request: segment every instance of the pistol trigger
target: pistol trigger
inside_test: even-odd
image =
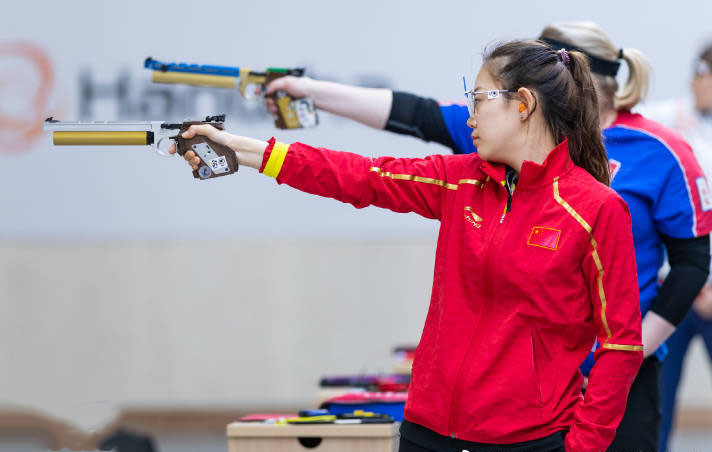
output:
[[[177,140],[173,140],[174,137],[170,137],[162,136],[155,144],[156,150],[159,155],[166,157],[173,157],[168,151],[170,148],[171,144],[175,143],[176,147],[176,151],[178,151],[178,145]]]

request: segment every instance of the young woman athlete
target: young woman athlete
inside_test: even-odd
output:
[[[487,55],[468,98],[472,139],[480,153],[467,155],[433,156],[423,159],[370,158],[294,143],[290,145],[232,135],[208,126],[192,127],[184,136],[188,138],[200,133],[235,150],[239,162],[302,191],[345,201],[359,208],[373,205],[399,212],[412,212],[441,221],[430,306],[416,355],[401,434],[400,451],[602,451],[609,445],[624,411],[627,394],[641,362],[640,312],[630,216],[623,200],[608,186],[608,164],[600,133],[597,100],[586,57],[582,53],[556,50],[539,41],[515,41],[498,46]],[[578,368],[597,338],[600,345],[585,396],[581,394],[583,378]],[[195,169],[200,160],[190,151],[184,156]]]

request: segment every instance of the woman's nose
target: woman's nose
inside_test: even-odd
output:
[[[468,126],[469,127],[474,129],[476,126],[476,121],[473,116],[470,116],[467,121],[466,123]]]

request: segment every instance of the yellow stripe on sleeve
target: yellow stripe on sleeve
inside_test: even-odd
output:
[[[289,148],[289,145],[279,142],[275,142],[273,149],[262,173],[270,177],[277,178],[282,168],[287,152]]]
[[[454,190],[458,190],[458,185],[445,182],[445,181],[408,174],[396,174],[384,171],[378,167],[372,167],[368,170],[375,173],[384,178],[390,178],[396,180],[403,180],[423,183],[436,185],[447,189]],[[479,184],[479,181],[471,180],[464,180],[464,179],[459,182],[464,183]]]
[[[606,349],[624,351],[643,351],[643,346],[629,345],[614,344],[608,343],[603,343],[602,348]]]

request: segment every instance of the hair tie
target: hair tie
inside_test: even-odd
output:
[[[568,66],[570,62],[570,58],[565,48],[563,48],[559,50],[558,53],[563,63]]]
[[[620,48],[619,50],[618,59],[622,59],[624,58],[623,53],[623,48]]]
[[[694,74],[697,75],[707,75],[712,73],[712,67],[706,60],[702,59],[698,59],[695,66],[694,70]]]
[[[619,61],[611,61],[607,59],[600,58],[588,52],[584,49],[575,46],[570,43],[542,37],[540,40],[549,45],[554,52],[560,52],[556,49],[568,49],[582,53],[587,57],[591,71],[591,72],[602,75],[615,77],[621,64]]]

